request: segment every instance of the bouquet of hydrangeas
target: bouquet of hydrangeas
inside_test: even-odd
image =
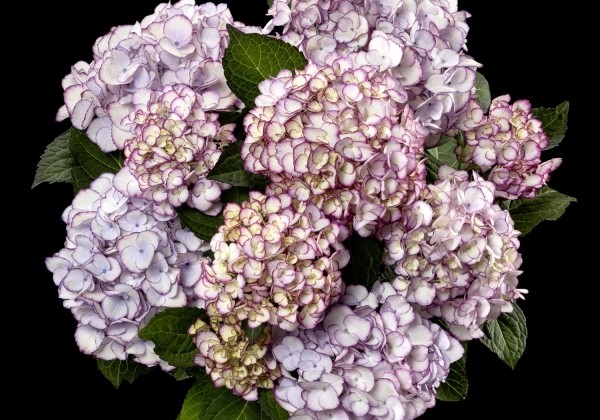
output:
[[[457,0],[269,0],[268,25],[256,28],[234,20],[227,6],[183,0],[175,4],[159,4],[151,15],[132,25],[117,26],[94,43],[92,62],[77,62],[63,80],[64,100],[56,119],[70,119],[73,127],[52,142],[41,157],[34,183],[71,182],[77,194],[63,215],[67,228],[65,247],[45,261],[62,300],[78,322],[74,337],[81,352],[96,357],[100,371],[116,386],[152,369],[161,369],[179,380],[194,378],[179,419],[240,418],[351,419],[414,419],[440,400],[457,402],[467,396],[466,347],[469,340],[480,340],[512,368],[523,353],[527,335],[525,317],[517,303],[527,291],[519,287],[519,238],[544,220],[557,220],[574,199],[547,187],[551,174],[562,164],[559,158],[544,160],[541,153],[558,145],[566,134],[567,102],[553,108],[533,108],[529,102],[504,96],[492,99],[478,62],[465,53],[469,13],[458,10]]]

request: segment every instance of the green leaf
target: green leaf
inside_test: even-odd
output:
[[[482,107],[483,111],[487,113],[491,103],[491,95],[488,81],[486,79],[481,73],[477,72],[476,75],[476,99],[479,105]]]
[[[278,420],[287,420],[289,417],[289,413],[279,405],[274,397],[272,390],[261,389],[259,392],[259,403],[262,410],[267,419]]]
[[[458,144],[458,139],[446,136],[442,136],[440,143],[437,147],[433,148],[427,149],[425,154],[427,158],[426,167],[429,175],[433,180],[437,180],[438,168],[443,165],[447,165],[458,170],[460,167],[460,163],[456,154],[455,150]]]
[[[190,230],[201,239],[205,241],[210,241],[214,235],[218,232],[219,227],[223,224],[223,220],[222,216],[209,216],[196,209],[193,209],[185,205],[177,208],[177,212],[180,218],[182,225]]]
[[[359,284],[364,286],[370,290],[373,284],[377,279],[380,274],[384,248],[383,244],[372,237],[364,238],[355,233],[345,242],[346,249],[350,252],[350,260],[348,264],[342,271],[342,278],[346,284]]]
[[[264,186],[268,183],[268,179],[264,176],[248,172],[244,167],[244,162],[241,156],[242,141],[237,141],[224,148],[222,153],[214,167],[209,174],[208,179],[219,181],[235,186],[244,187]]]
[[[250,345],[254,344],[264,332],[266,327],[267,327],[267,324],[262,324],[257,327],[253,328],[246,327],[245,329],[245,333],[249,341]]]
[[[548,137],[549,141],[549,145],[545,150],[553,148],[559,145],[564,138],[567,130],[567,123],[570,103],[566,101],[557,106],[556,108],[547,108],[541,107],[532,109],[533,115],[542,122],[542,126]]]
[[[107,379],[112,383],[115,388],[119,388],[123,381],[131,383],[139,376],[148,372],[152,369],[144,365],[137,363],[132,360],[108,360],[97,359],[97,366],[99,370],[104,376]]]
[[[154,350],[161,359],[176,367],[190,367],[194,366],[194,357],[198,352],[197,348],[193,342],[193,336],[187,332],[189,328],[203,313],[200,309],[194,308],[169,308],[156,314],[144,328],[140,331],[139,335],[142,339],[151,341],[155,343]]]
[[[176,381],[180,381],[192,378],[197,378],[205,374],[204,371],[197,366],[189,368],[183,368],[179,367],[170,372],[173,377],[174,377]]]
[[[182,408],[178,417],[177,420],[196,420],[200,419],[201,412],[204,411],[204,406],[210,402],[210,397],[207,395],[214,387],[211,380],[206,375],[202,375],[188,391],[183,403]]]
[[[380,273],[377,279],[381,282],[388,282],[394,280],[397,276],[392,266],[388,265],[384,266]]]
[[[246,34],[230,25],[226,25],[230,38],[229,45],[225,52],[222,62],[227,83],[234,94],[243,101],[247,108],[253,108],[255,99],[260,93],[258,86],[263,80],[276,76],[278,72],[284,69],[295,70],[304,68],[308,63],[305,57],[297,48],[278,39],[258,34]]]
[[[71,175],[71,180],[76,190],[87,188],[91,182],[104,173],[116,173],[123,167],[123,157],[121,152],[105,153],[101,151],[99,147],[88,139],[84,132],[75,128],[70,128],[69,148],[73,158],[73,165]]]
[[[240,205],[245,201],[249,201],[249,195],[250,189],[246,187],[232,187],[230,190],[222,191],[221,196],[221,200],[224,204],[229,203],[234,203]]]
[[[44,182],[52,183],[61,182],[71,182],[71,168],[73,160],[69,147],[70,130],[67,130],[53,141],[47,146],[38,163],[34,181],[31,187],[32,189]]]
[[[182,420],[260,420],[269,418],[262,411],[258,402],[249,402],[240,397],[236,396],[228,389],[224,387],[219,388],[215,388],[212,382],[208,376],[202,375],[190,389],[187,394],[183,404],[182,409],[177,419]]]
[[[541,222],[546,220],[555,221],[561,217],[571,202],[577,202],[575,198],[563,194],[548,187],[544,187],[538,191],[537,197],[530,199],[523,199],[512,201],[508,204],[508,209],[514,222],[516,229],[520,231],[522,236],[528,233],[537,225]]]
[[[242,111],[217,111],[218,115],[219,115],[218,119],[220,124],[223,125],[230,124],[228,123],[233,123],[240,119],[244,114]]]
[[[236,396],[228,389],[224,388],[219,388],[211,394],[213,397],[204,414],[201,418],[203,420],[221,420],[225,419],[238,420],[253,420],[266,419],[258,402],[252,402]]]
[[[499,356],[511,369],[515,368],[518,361],[525,350],[528,331],[527,330],[525,315],[516,303],[513,303],[513,311],[510,313],[504,313],[496,320],[491,320],[486,322],[483,327],[485,335],[481,340],[487,347]]]
[[[436,396],[438,400],[453,402],[464,400],[467,396],[469,384],[466,369],[466,363],[467,355],[466,350],[462,358],[451,364],[449,374],[445,381],[438,387]]]

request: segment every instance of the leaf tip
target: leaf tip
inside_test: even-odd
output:
[[[226,28],[227,30],[229,35],[231,36],[234,34],[238,34],[242,32],[234,26],[228,23],[226,24]]]

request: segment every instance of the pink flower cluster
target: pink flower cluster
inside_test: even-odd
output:
[[[208,247],[190,232],[181,228],[178,219],[163,223],[154,217],[151,203],[144,200],[130,199],[116,190],[117,177],[105,173],[93,182],[89,189],[81,190],[63,214],[63,219],[67,224],[67,238],[65,248],[46,260],[46,265],[52,273],[65,307],[69,308],[78,322],[75,338],[82,352],[107,360],[117,359],[126,360],[130,354],[137,362],[151,366],[161,363],[163,368],[169,368],[153,351],[154,343],[139,339],[138,332],[160,308],[194,305],[197,299],[193,291],[202,271],[203,253]]]
[[[263,328],[255,339],[251,341],[243,329],[238,319],[233,315],[222,317],[218,315],[212,315],[208,324],[199,319],[190,328],[189,333],[195,335],[194,341],[200,351],[195,358],[195,363],[205,369],[217,387],[225,386],[235,394],[249,401],[256,401],[258,397],[258,388],[272,389],[274,385],[273,381],[280,376],[280,370],[270,350],[271,341],[270,326]]]
[[[490,171],[487,179],[496,185],[496,197],[507,199],[534,198],[538,190],[546,185],[551,173],[559,167],[562,161],[559,157],[541,163],[541,153],[549,144],[547,136],[542,128],[542,123],[532,115],[530,102],[526,100],[519,100],[510,105],[510,96],[506,95],[493,99],[487,117],[475,100],[470,103],[468,112],[463,115],[458,125],[464,132],[466,143],[466,149],[457,151],[467,163],[473,163],[479,166],[483,172]]]
[[[421,121],[435,133],[449,129],[474,93],[476,68],[480,65],[464,53],[469,28],[465,20],[471,15],[457,9],[457,2],[446,0],[331,0],[326,2],[315,0],[274,0],[268,14],[273,17],[265,29],[269,30],[274,26],[283,26],[282,39],[299,47],[310,60],[319,65],[329,64],[338,55],[349,57],[358,65],[370,65],[376,67],[378,71],[391,73],[404,87],[409,88],[411,103]]]
[[[416,418],[435,403],[435,389],[447,377],[450,364],[463,356],[463,349],[458,341],[435,324],[419,316],[410,304],[389,285],[377,285],[378,293],[368,291],[362,286],[350,286],[344,300],[355,307],[339,304],[333,306],[321,324],[310,330],[299,330],[293,334],[277,337],[274,342],[273,354],[281,366],[283,376],[276,384],[274,391],[276,399],[291,415],[292,419],[350,418],[406,420]]]
[[[340,242],[347,238],[347,230],[325,218],[315,205],[293,200],[287,193],[268,197],[261,193],[251,191],[249,200],[240,205],[228,203],[223,212],[224,224],[210,242],[214,257],[212,261],[204,263],[203,274],[194,289],[210,318],[210,327],[200,320],[192,330],[199,352],[195,363],[204,367],[217,386],[225,386],[237,395],[249,400],[258,399],[257,388],[273,388],[273,380],[280,376],[278,365],[268,350],[271,343],[270,324],[287,331],[294,331],[299,328],[314,328],[323,318],[330,305],[338,301],[344,291],[340,270],[348,263],[349,255]],[[243,322],[249,328],[260,328],[262,332],[257,342],[250,342],[241,326]]]
[[[125,144],[125,162],[138,183],[139,191],[130,190],[130,194],[135,197],[140,196],[152,202],[156,216],[167,220],[175,216],[174,208],[186,202],[199,210],[214,216],[223,208],[220,199],[222,185],[214,181],[207,180],[206,176],[216,163],[220,155],[223,146],[234,141],[233,124],[221,126],[217,120],[218,114],[204,111],[214,106],[211,101],[219,98],[206,92],[200,96],[187,85],[176,84],[165,86],[158,91],[139,89],[132,97],[132,110],[126,119],[133,128],[134,135]]]
[[[421,200],[405,210],[405,217],[402,222],[387,226],[378,233],[378,237],[386,243],[385,263],[393,266],[397,277],[391,282],[396,291],[429,315],[443,319],[452,333],[462,341],[482,337],[483,333],[480,328],[486,320],[497,318],[502,312],[512,312],[511,301],[521,297],[525,291],[517,289],[518,269],[522,261],[518,251],[519,243],[518,236],[509,213],[493,203],[495,186],[474,173],[472,182],[467,173],[442,166],[440,170],[440,180],[426,189]]]
[[[406,106],[407,94],[391,75],[379,73],[373,66],[356,66],[350,59],[338,58],[332,64],[321,67],[311,64],[294,75],[287,69],[259,85],[262,94],[256,98],[257,107],[250,111],[243,121],[247,136],[242,149],[246,170],[268,176],[272,182],[267,193],[276,195],[287,191],[294,199],[313,202],[329,219],[342,223],[353,222],[353,228],[361,235],[368,236],[384,224],[397,221],[401,215],[397,208],[415,201],[424,187],[426,172],[423,160],[423,144],[428,131],[413,116],[410,107]]]
[[[63,81],[65,105],[58,111],[57,120],[69,118],[75,127],[86,131],[88,137],[106,152],[124,148],[126,140],[132,136],[125,117],[133,110],[133,94],[140,89],[160,90],[164,85],[183,84],[190,86],[210,104],[210,109],[233,109],[241,104],[226,84],[221,61],[229,39],[226,29],[226,24],[234,25],[245,31],[255,31],[234,21],[226,4],[207,3],[197,6],[194,0],[182,0],[175,4],[163,3],[157,6],[154,13],[135,24],[114,27],[109,33],[97,40],[93,48],[94,58],[91,63],[79,62],[74,65],[71,72]]]
[[[246,32],[262,32],[234,21],[226,5],[181,0],[175,4],[160,4],[152,15],[133,25],[116,27],[96,41],[92,63],[78,62],[63,81],[65,103],[56,119],[69,119],[105,152],[123,150],[126,166],[116,175],[104,174],[78,194],[62,216],[67,224],[66,247],[46,261],[65,305],[78,321],[76,340],[82,352],[107,360],[133,358],[137,362],[171,368],[154,353],[154,344],[140,339],[138,332],[160,308],[194,306],[204,309],[207,316],[189,327],[198,351],[195,360],[215,382],[247,400],[258,400],[258,388],[274,389],[275,398],[296,419],[415,419],[435,404],[436,390],[448,377],[450,364],[464,356],[460,341],[482,338],[482,324],[512,310],[512,303],[527,291],[517,288],[521,262],[518,235],[509,213],[494,203],[500,199],[533,198],[562,160],[541,161],[541,152],[550,144],[528,101],[510,102],[508,95],[493,100],[487,116],[475,98],[476,62],[465,54],[468,13],[457,10],[457,0],[273,0],[264,34],[282,26],[280,38],[298,47],[310,63],[297,72],[286,69],[259,84],[260,93],[242,121],[246,137],[240,150],[245,170],[269,178],[265,192],[252,191],[242,204],[220,202],[221,192],[232,186],[207,179],[225,147],[235,141],[233,124],[220,126],[217,112],[245,107],[226,84],[222,62],[230,23]],[[372,289],[343,283],[342,272],[351,258],[343,243],[353,233],[384,242],[383,264],[394,271],[391,281],[376,281]],[[441,165],[436,182],[428,186],[425,152],[440,136],[460,131],[466,141],[455,150],[460,160],[478,170],[472,174]],[[208,216],[222,216],[223,223],[210,241],[211,259],[202,255],[210,247],[180,225],[175,209],[185,203]]]
[[[347,236],[347,230],[325,218],[315,205],[302,202],[295,203],[287,193],[269,197],[257,192],[250,192],[250,199],[241,205],[229,204],[223,209],[224,224],[210,242],[214,257],[212,262],[206,263],[200,280],[195,289],[196,293],[206,304],[208,316],[234,314],[239,321],[247,320],[248,326],[253,328],[267,322],[289,331],[299,328],[313,328],[323,317],[327,308],[339,299],[344,289],[340,271],[348,262],[349,255],[341,243]]]

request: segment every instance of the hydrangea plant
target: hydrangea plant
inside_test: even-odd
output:
[[[469,13],[459,10],[457,0],[272,0],[265,7],[269,22],[261,28],[235,21],[227,6],[185,0],[157,6],[154,13],[131,25],[117,26],[94,43],[92,62],[77,62],[63,81],[64,101],[56,120],[69,119],[73,127],[53,141],[42,156],[34,183],[71,182],[76,192],[72,203],[62,214],[66,227],[65,247],[45,260],[61,299],[77,321],[75,340],[81,351],[96,358],[103,374],[115,384],[139,374],[139,365],[195,381],[184,402],[180,419],[217,418],[206,406],[215,399],[231,417],[315,419],[414,419],[441,400],[458,401],[467,397],[466,344],[478,339],[513,368],[526,347],[527,329],[518,301],[528,292],[519,287],[520,238],[544,220],[557,220],[574,199],[547,186],[561,159],[543,160],[542,152],[559,144],[566,130],[567,102],[555,108],[533,108],[529,101],[502,96],[492,100],[478,62],[466,53]],[[102,368],[113,361],[119,361],[117,370]]]

